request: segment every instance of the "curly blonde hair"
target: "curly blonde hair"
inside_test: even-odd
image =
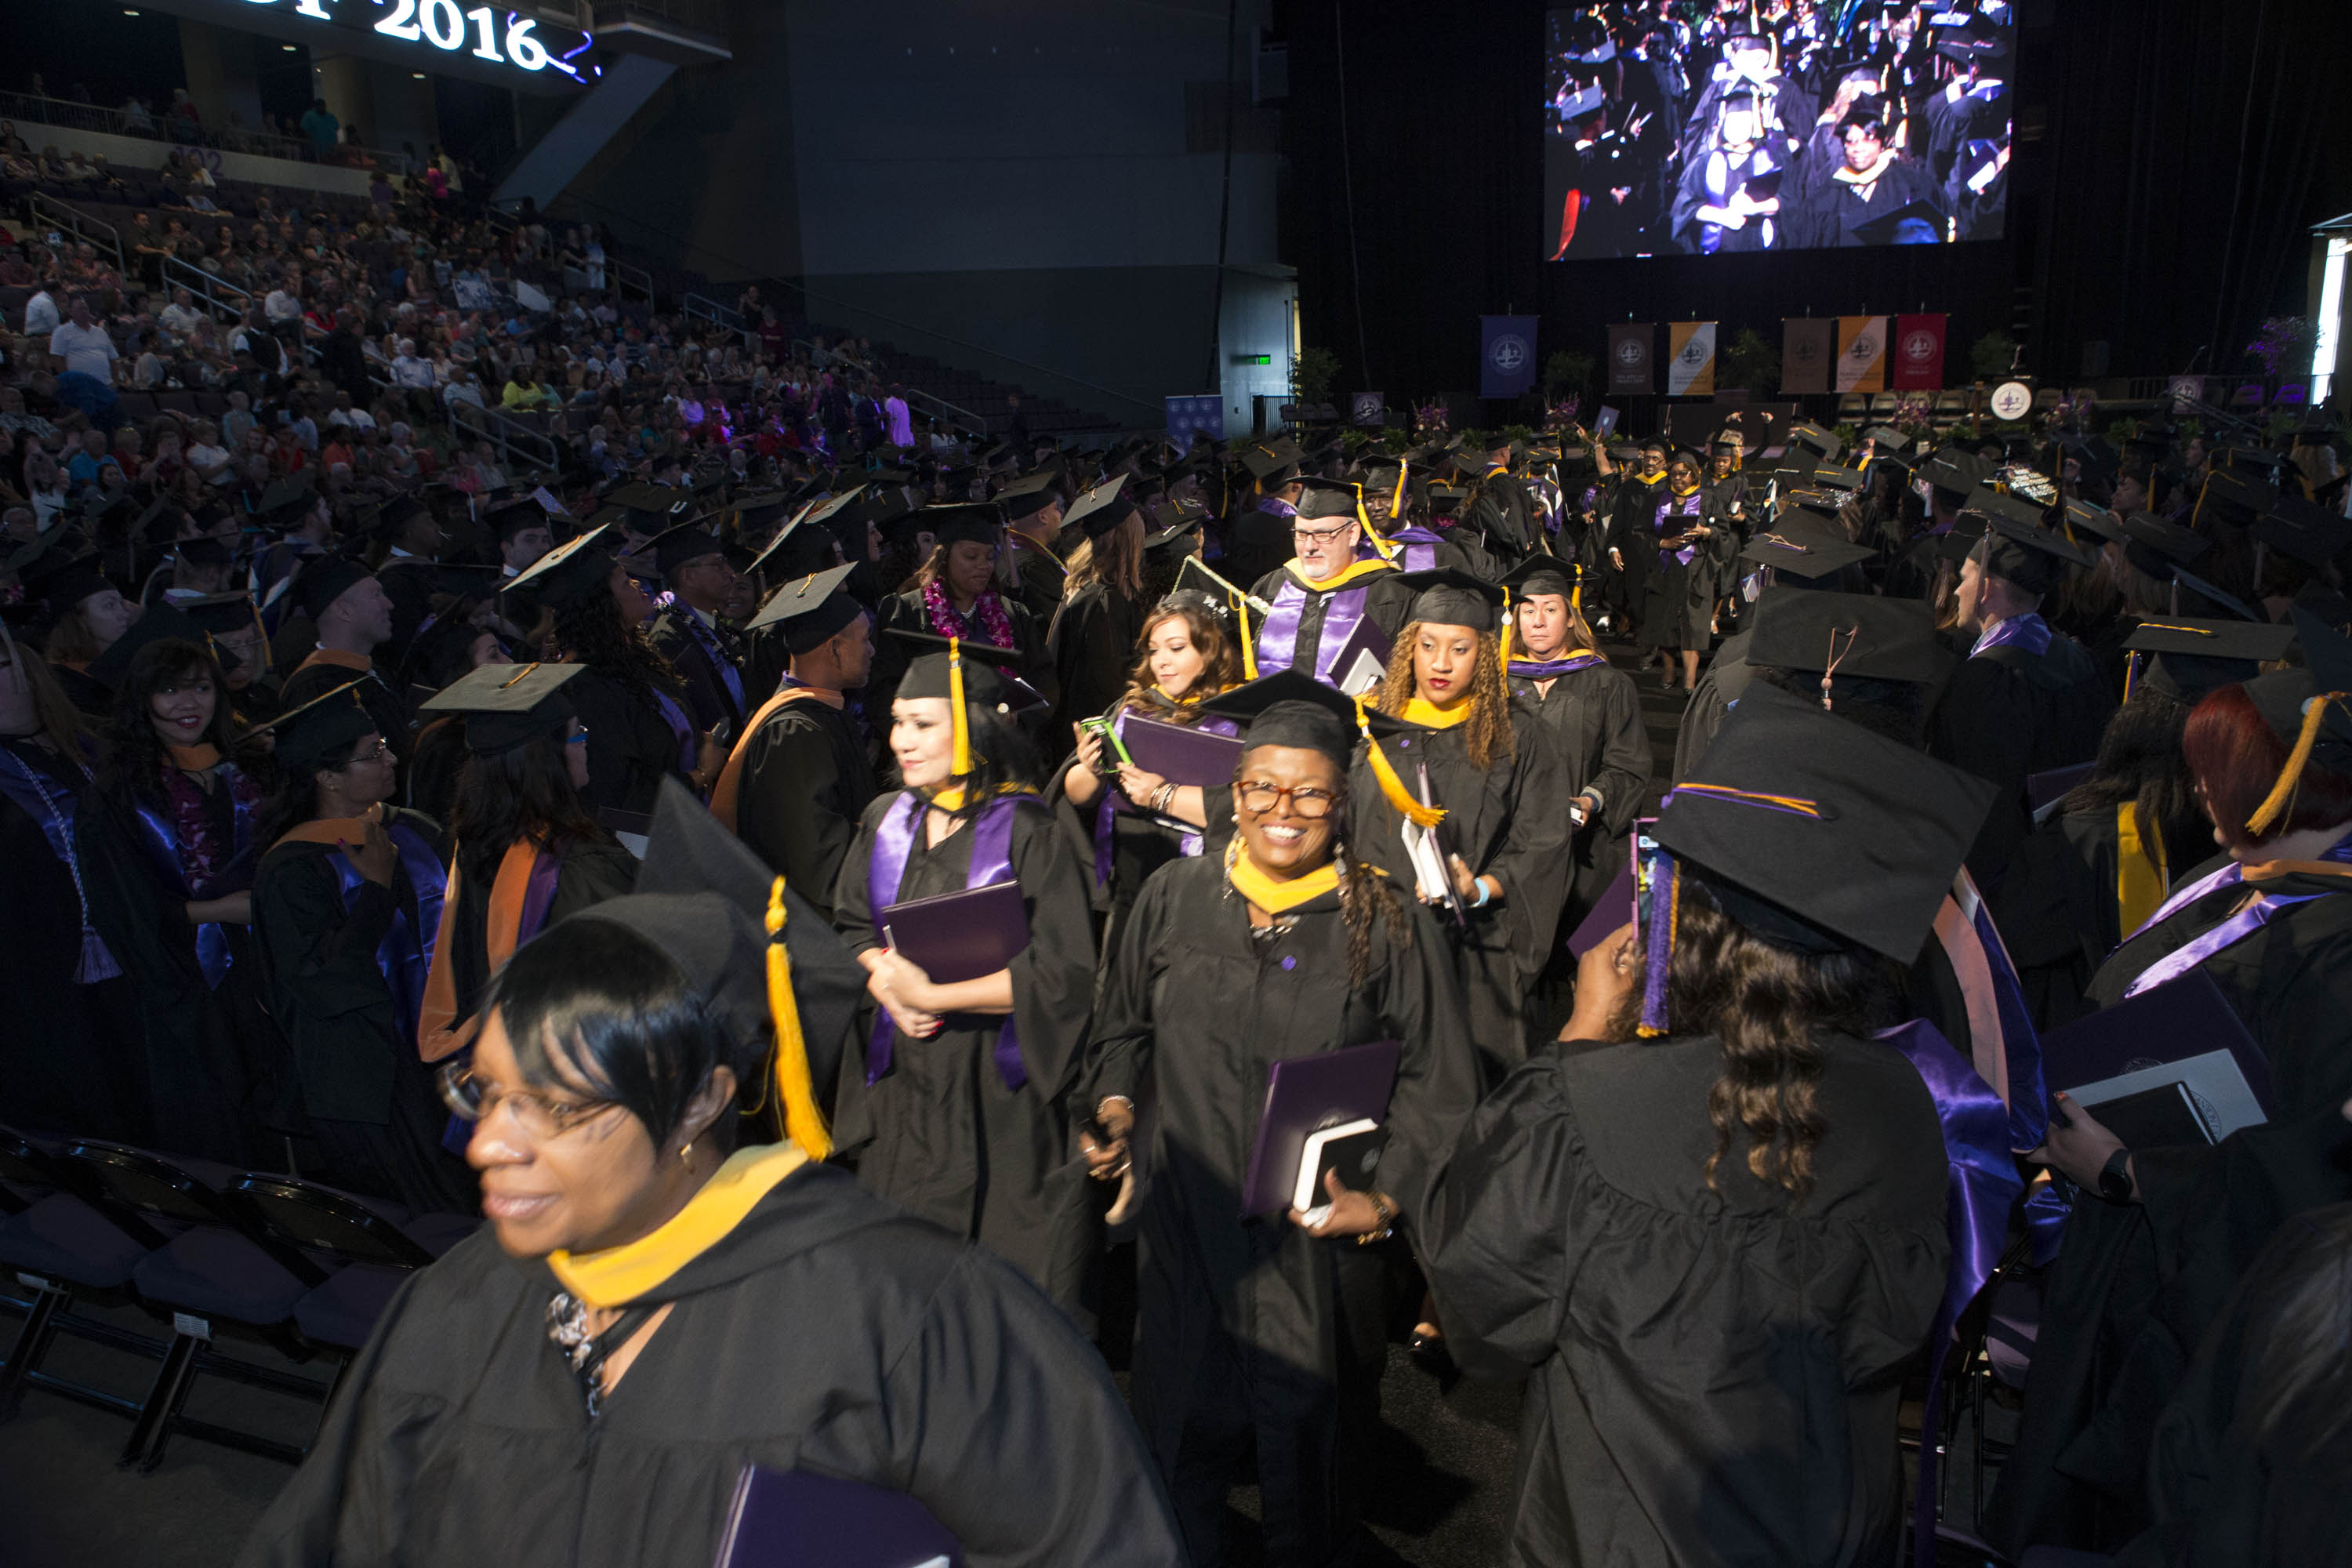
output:
[[[1475,661],[1470,682],[1471,715],[1464,724],[1468,757],[1474,766],[1482,770],[1516,755],[1516,743],[1498,637],[1493,631],[1477,632]],[[1425,623],[1409,623],[1397,637],[1383,681],[1367,700],[1368,705],[1392,715],[1401,714],[1416,691],[1412,653]]]

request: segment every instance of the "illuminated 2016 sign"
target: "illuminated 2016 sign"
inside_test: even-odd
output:
[[[568,62],[589,48],[593,38],[585,33],[577,34],[577,44],[561,55],[552,54],[536,34],[537,20],[509,9],[501,15],[488,5],[463,9],[456,0],[373,0],[378,9],[387,12],[373,24],[373,32],[404,44],[422,44],[450,55],[462,51],[475,58],[530,72],[551,69],[580,80],[580,71]],[[327,23],[338,20],[328,7],[331,0],[293,0],[293,14]],[[247,0],[249,5],[275,6],[281,0]]]

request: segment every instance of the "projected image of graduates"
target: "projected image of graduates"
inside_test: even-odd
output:
[[[2011,131],[2015,22],[2006,0],[1941,5],[1899,0],[1615,0],[1549,13],[1546,122],[1546,254],[1552,259],[1716,254],[1881,245],[1955,243],[2000,238],[2004,225]]]

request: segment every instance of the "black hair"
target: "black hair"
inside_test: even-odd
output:
[[[382,740],[372,731],[341,747],[341,755],[299,770],[280,763],[257,814],[257,829],[252,842],[264,853],[291,829],[318,816],[318,775],[322,773],[341,771],[357,758],[360,740]]]
[[[597,822],[572,780],[562,741],[537,737],[517,746],[488,755],[468,754],[459,773],[449,823],[462,875],[487,887],[495,878],[502,857],[514,843],[529,836],[547,844],[559,841],[610,843],[610,836]]]
[[[965,712],[974,769],[959,781],[964,788],[964,804],[953,816],[971,819],[1007,785],[1036,789],[1040,784],[1042,764],[1035,746],[1013,721],[989,706],[967,700]]]
[[[659,1148],[677,1133],[690,1102],[721,1064],[742,1073],[730,1032],[670,958],[646,938],[618,922],[590,917],[562,921],[519,949],[490,983],[480,1011],[499,1013],[523,1079],[536,1087],[579,1090],[618,1103],[638,1120]],[[734,1117],[721,1113],[709,1129],[725,1147],[731,1144]]]
[[[201,739],[215,747],[225,760],[268,773],[267,755],[252,745],[241,745],[236,738],[227,682],[216,660],[204,645],[178,638],[161,638],[138,651],[121,682],[103,739],[106,760],[99,780],[101,789],[125,791],[152,803],[163,799],[162,773],[165,759],[164,744],[154,730],[149,698],[167,686],[202,677],[211,680],[216,699],[213,719]]]

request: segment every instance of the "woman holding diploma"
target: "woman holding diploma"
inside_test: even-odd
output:
[[[1093,996],[1095,952],[1086,878],[1035,790],[1036,755],[1013,721],[1014,689],[988,661],[1015,662],[1017,654],[897,631],[916,647],[945,647],[912,660],[893,700],[890,745],[904,786],[870,805],[834,889],[835,923],[866,968],[876,1016],[864,1061],[844,1072],[839,1140],[870,1188],[958,1235],[980,1241],[1021,1268],[1067,1309],[1075,1310],[1089,1250],[1079,1225],[1087,1194],[1062,1101],[1075,1080]],[[890,906],[1017,881],[1030,940],[1000,968],[970,980],[935,983],[918,954],[898,951],[887,928]],[[975,942],[1001,934],[974,929]]]
[[[1127,1176],[1130,1147],[1144,1152],[1133,1405],[1168,1485],[1194,1563],[1218,1563],[1220,1522],[1235,1456],[1255,1436],[1269,1563],[1325,1563],[1345,1545],[1354,1527],[1385,1352],[1383,1263],[1360,1246],[1413,1225],[1424,1176],[1475,1100],[1477,1070],[1452,967],[1430,913],[1343,847],[1354,728],[1349,700],[1292,669],[1211,700],[1210,710],[1250,721],[1233,792],[1235,837],[1225,852],[1171,864],[1145,887],[1109,972],[1088,1075],[1103,1141],[1090,1141],[1088,1159],[1104,1180]],[[1386,1124],[1391,1134],[1371,1192],[1329,1191],[1329,1214],[1310,1228],[1301,1213],[1244,1218],[1240,1201],[1274,1062],[1392,1038],[1402,1049]]]

